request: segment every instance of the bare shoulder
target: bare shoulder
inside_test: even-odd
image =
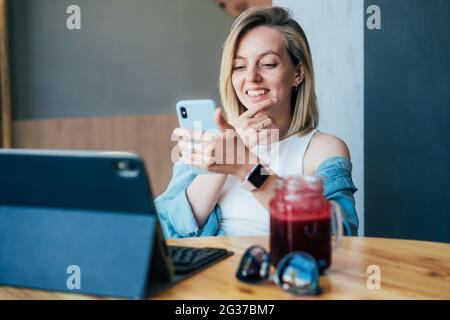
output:
[[[337,137],[333,135],[321,132],[317,132],[312,138],[308,147],[305,154],[303,166],[304,174],[307,175],[314,175],[317,169],[323,161],[329,158],[338,156],[346,158],[350,160],[350,153],[348,148],[344,141]]]

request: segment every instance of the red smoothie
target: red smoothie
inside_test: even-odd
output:
[[[289,182],[290,188],[282,187],[279,189],[277,195],[270,201],[270,248],[271,262],[275,267],[281,259],[290,252],[299,251],[307,252],[315,258],[321,272],[328,268],[331,264],[331,244],[330,205],[327,200],[323,197],[322,193],[321,180],[319,185],[311,187],[303,184],[294,184],[294,189],[292,186],[293,182]]]

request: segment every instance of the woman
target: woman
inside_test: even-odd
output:
[[[324,194],[327,199],[337,201],[343,209],[345,235],[357,235],[358,222],[353,195],[356,190],[351,178],[351,166],[349,150],[343,141],[334,136],[318,131],[318,110],[314,88],[314,75],[310,49],[304,32],[284,8],[277,7],[246,10],[234,23],[224,45],[220,77],[220,92],[228,123],[223,117],[220,109],[216,110],[215,120],[222,133],[213,136],[179,128],[175,129],[173,134],[178,138],[182,161],[175,164],[172,180],[167,189],[155,202],[166,238],[223,235],[268,235],[270,230],[268,204],[274,194],[278,178],[291,175],[320,176],[324,183]],[[196,175],[192,167],[202,168],[216,174]],[[258,163],[271,174],[264,178],[256,173],[261,168]],[[231,163],[222,161],[230,152],[236,156]],[[193,135],[202,142],[194,144],[187,143]],[[233,144],[233,149],[224,151],[221,147]],[[276,141],[277,135],[282,141]],[[235,153],[235,149],[244,151]],[[272,150],[276,150],[276,158]]]

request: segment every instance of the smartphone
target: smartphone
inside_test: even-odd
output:
[[[204,132],[206,131],[211,132],[216,132],[220,131],[215,123],[214,116],[216,108],[216,103],[210,99],[204,99],[200,100],[181,100],[175,105],[180,127],[185,128],[193,129]],[[192,172],[196,174],[211,174],[213,173],[193,166],[191,166]],[[193,142],[197,142],[194,139]]]
[[[179,101],[176,105],[176,109],[180,127],[184,128],[195,129],[203,132],[208,131],[214,130],[218,130],[214,119],[214,115],[216,108],[216,104],[214,100],[208,99],[204,99],[200,100],[185,100]]]

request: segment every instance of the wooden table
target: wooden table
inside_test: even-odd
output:
[[[215,237],[174,240],[169,241],[169,244],[203,247],[208,246],[221,247],[234,251],[234,255],[152,298],[157,299],[450,299],[450,244],[392,239],[356,237],[345,237],[339,249],[334,252],[332,266],[320,280],[320,286],[324,292],[318,297],[295,296],[285,292],[270,282],[258,285],[251,285],[240,282],[234,277],[242,254],[251,245],[258,244],[268,247],[268,239],[264,237]],[[3,287],[0,287],[0,299],[97,299],[96,297]],[[367,273],[368,266],[379,266],[381,273],[381,289],[368,289],[367,280],[372,273]]]

